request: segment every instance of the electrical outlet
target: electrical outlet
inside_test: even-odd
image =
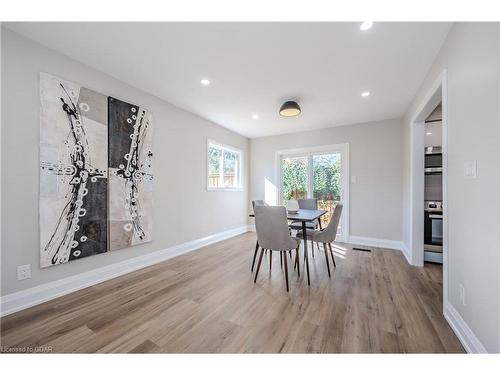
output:
[[[27,265],[22,265],[17,267],[17,278],[18,280],[22,280],[31,278],[31,264],[25,264]]]
[[[466,304],[466,293],[465,288],[460,282],[459,287],[459,297],[462,304],[463,305],[465,306]]]

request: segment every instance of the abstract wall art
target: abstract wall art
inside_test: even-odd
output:
[[[152,229],[152,196],[154,176],[152,166],[152,114],[145,109],[98,93],[76,84],[45,73],[40,73],[40,84],[40,264],[42,268],[150,241]]]
[[[108,98],[109,138],[109,217],[110,233],[109,244],[110,251],[149,241],[151,236],[152,216],[147,214],[152,211],[152,183],[153,179],[152,166],[152,121],[151,114],[143,108],[110,97]]]

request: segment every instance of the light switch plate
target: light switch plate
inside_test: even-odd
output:
[[[477,178],[477,161],[475,160],[471,160],[473,161],[468,161],[464,162],[464,178],[469,179],[473,179]]]
[[[351,183],[356,183],[357,181],[357,177],[353,175],[352,177],[351,175]]]
[[[459,297],[462,304],[463,305],[465,306],[466,304],[466,295],[465,286],[464,288],[463,284],[459,283]]]
[[[31,278],[31,265],[29,264],[25,264],[27,265],[22,265],[17,267],[17,278],[18,280],[22,280]]]

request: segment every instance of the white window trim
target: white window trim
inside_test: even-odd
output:
[[[243,191],[243,177],[244,175],[243,171],[244,165],[244,154],[243,150],[238,148],[221,143],[212,139],[207,139],[206,156],[206,173],[205,177],[206,181],[206,190],[209,192],[238,192]],[[239,163],[240,167],[238,173],[238,177],[239,187],[208,187],[209,163],[209,149],[210,145],[215,145],[232,152],[238,153],[240,156],[240,161]]]
[[[342,177],[343,175],[342,187],[343,197],[342,202],[344,206],[342,213],[343,226],[342,235],[338,237],[338,241],[345,242],[349,242],[350,230],[350,195],[350,160],[349,143],[338,144],[319,146],[315,146],[293,149],[277,150],[275,153],[275,180],[278,184],[277,189],[277,204],[282,205],[282,184],[281,157],[299,157],[304,156],[309,158],[313,155],[333,153],[341,153],[342,157]],[[308,193],[308,197],[312,199],[312,190],[309,186]],[[312,182],[312,175],[309,176],[309,181]],[[312,174],[312,170],[308,172]]]

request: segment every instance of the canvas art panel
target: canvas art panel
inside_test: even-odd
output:
[[[109,179],[110,197],[109,201],[110,215],[110,251],[150,241],[152,222],[152,183],[153,179],[152,166],[152,121],[151,114],[143,108],[114,98],[108,97],[110,139],[109,146]]]
[[[40,73],[40,264],[42,268],[141,243],[151,241],[152,214],[152,115],[144,109],[106,96],[76,84],[45,73]]]

